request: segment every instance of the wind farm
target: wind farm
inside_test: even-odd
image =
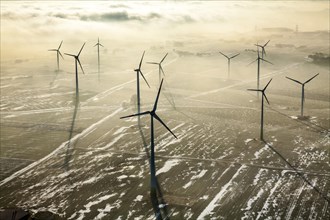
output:
[[[329,219],[330,176],[329,151],[329,57],[328,12],[328,5],[318,1],[290,2],[266,1],[146,2],[143,6],[135,2],[49,2],[42,4],[31,2],[1,2],[1,60],[1,88],[0,220],[24,214],[37,219],[102,219]],[[60,60],[58,67],[54,51]],[[256,66],[247,66],[252,60]]]

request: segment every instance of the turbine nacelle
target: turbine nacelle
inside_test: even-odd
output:
[[[85,43],[84,43],[81,48],[78,54],[77,55],[65,53],[64,54],[69,56],[74,57],[75,61],[78,62],[81,69],[83,73],[84,74],[85,74],[83,68],[79,59],[79,57],[85,45]]]
[[[265,56],[266,54],[265,48],[270,41],[269,39],[264,45],[261,45],[257,43],[257,44],[254,45],[257,46],[258,49],[260,47],[262,50],[262,58],[264,54]],[[259,52],[258,55],[259,57]]]
[[[263,96],[263,98],[264,96],[268,104],[270,104],[265,92],[265,91],[272,80],[271,78],[270,80],[264,88],[265,89],[247,89],[248,91],[252,91],[261,92]]]
[[[220,51],[218,52],[221,54],[229,60],[233,59],[234,58],[239,55],[241,54],[239,53],[238,53],[230,57],[226,55]]]
[[[96,46],[100,46],[105,47],[103,45],[99,43],[99,39],[98,37],[98,42],[93,46],[95,47]]]
[[[162,63],[165,59],[167,57],[168,53],[166,53],[166,54],[159,63],[157,62],[147,62],[148,64],[152,64],[160,66],[159,67],[159,72],[162,72],[165,77],[165,74],[161,64],[162,64]]]

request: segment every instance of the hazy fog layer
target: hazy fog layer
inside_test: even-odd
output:
[[[133,1],[101,2],[35,1],[31,2],[17,1],[2,1],[1,6],[1,60],[22,58],[43,57],[46,49],[54,47],[63,39],[65,43],[65,50],[70,52],[77,49],[83,42],[94,42],[98,35],[102,40],[107,42],[108,50],[134,48],[138,46],[144,48],[153,44],[164,47],[166,41],[181,40],[188,42],[195,39],[204,40],[214,40],[218,39],[237,40],[248,37],[253,33],[264,28],[288,28],[295,31],[297,24],[300,31],[329,30],[329,5],[327,1],[214,1],[202,2],[197,1],[171,2],[151,2]],[[262,40],[255,36],[255,40]]]

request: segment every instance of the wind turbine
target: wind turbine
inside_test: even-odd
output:
[[[138,115],[140,112],[140,86],[139,79],[140,73],[141,75],[148,86],[150,88],[149,84],[148,83],[141,70],[141,67],[145,52],[146,51],[144,51],[140,61],[139,66],[138,68],[134,70],[136,72],[137,76],[137,105]],[[138,120],[140,124],[140,117],[138,117]]]
[[[297,80],[293,79],[289,77],[286,77],[286,78],[295,82],[301,85],[302,87],[302,91],[301,106],[301,117],[303,117],[303,110],[305,98],[304,92],[305,84],[306,84],[316,77],[317,76],[319,75],[319,73],[315,75],[303,83]]]
[[[77,68],[78,62],[83,73],[84,74],[85,74],[80,61],[79,58],[79,56],[85,44],[86,43],[84,43],[81,48],[78,54],[76,55],[66,53],[64,54],[70,56],[74,57],[75,61],[75,66],[76,82],[76,93],[80,92],[79,91],[78,82],[78,66]]]
[[[257,59],[252,62],[249,64],[247,65],[251,65],[253,63],[257,61],[257,89],[259,90],[260,74],[260,60],[262,60],[273,65],[274,64],[266,60],[261,57],[260,56],[259,51],[259,47],[257,51],[258,55]],[[258,99],[259,97],[259,92],[258,94]]]
[[[63,59],[64,59],[60,51],[61,46],[63,42],[62,40],[58,48],[56,49],[50,49],[47,51],[55,51],[57,54],[57,66],[59,72],[59,54],[62,58]]]
[[[262,48],[262,57],[263,59],[265,54],[266,56],[266,53],[265,48],[270,41],[269,39],[264,45],[259,45],[258,43],[254,45],[261,48]]]
[[[228,79],[230,76],[230,63],[231,59],[232,59],[239,55],[240,53],[237,54],[233,56],[229,57],[221,52],[221,51],[218,52],[228,59]]]
[[[148,62],[146,63],[151,64],[158,65],[159,69],[159,85],[161,82],[161,74],[162,72],[165,77],[165,74],[161,64],[162,64],[162,63],[165,59],[167,57],[168,53],[166,53],[166,54],[159,63],[155,62]],[[165,92],[164,94],[166,98],[175,110],[175,103],[172,95],[170,91],[169,90],[170,96],[169,98],[166,94]],[[163,91],[165,89],[164,87]],[[165,82],[166,84],[166,81]]]
[[[167,52],[166,54],[163,58],[159,63],[155,62],[146,62],[149,64],[153,64],[158,65],[159,69],[159,83],[161,83],[161,74],[162,72],[165,77],[164,71],[161,65],[162,63],[165,59],[168,54]]]
[[[98,58],[98,80],[100,80],[100,57],[99,48],[100,46],[105,47],[103,45],[99,43],[99,39],[98,37],[98,41],[94,46],[94,47],[97,46]]]
[[[154,207],[158,207],[158,213],[156,213],[156,219],[162,219],[159,209],[157,197],[157,184],[156,173],[155,162],[154,141],[154,119],[158,120],[176,139],[177,137],[161,119],[156,113],[158,101],[163,82],[163,79],[162,79],[158,92],[154,105],[153,109],[150,111],[148,111],[131,115],[126,116],[119,118],[121,119],[149,114],[151,117],[151,125],[150,152],[150,182],[150,195],[153,200],[154,198],[153,202],[155,202]]]
[[[271,79],[264,88],[265,89],[259,90],[261,89],[247,89],[250,91],[255,91],[260,92],[262,93],[262,97],[261,112],[261,123],[260,138],[261,140],[265,140],[263,138],[263,127],[264,111],[264,97],[269,105],[270,104],[265,93],[265,91],[272,80],[273,79]]]

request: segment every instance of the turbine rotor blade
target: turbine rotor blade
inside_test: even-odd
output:
[[[162,86],[163,82],[163,78],[162,80],[159,88],[157,95],[153,109],[153,111],[156,111],[158,103],[159,95],[160,97],[160,93]]]
[[[145,51],[144,51],[139,64],[139,69],[141,69],[142,62],[144,57]]]
[[[264,48],[265,47],[262,47],[262,51],[266,56],[266,52]]]
[[[166,57],[167,57],[168,53],[166,53],[166,54],[160,62],[160,64],[163,62]]]
[[[79,52],[77,56],[78,58],[80,54],[85,45],[85,43],[84,43]]]
[[[58,48],[58,51],[60,49],[63,42],[63,40],[62,40]]]
[[[266,95],[263,91],[262,94],[265,98],[268,104],[270,105],[270,104]]]
[[[234,58],[239,55],[241,54],[239,53],[231,57],[230,58],[230,59]]]
[[[93,47],[97,46],[99,44],[95,44]]]
[[[59,50],[58,51],[59,54],[62,58],[63,60],[64,58]]]
[[[302,84],[305,84],[309,82],[317,76],[319,75],[319,73],[315,75],[311,78]]]
[[[293,81],[302,85],[302,84],[304,84],[299,81],[286,76],[286,78]]]
[[[268,43],[265,43],[263,47],[266,47],[267,45],[270,41],[269,39],[267,42]]]
[[[163,69],[161,65],[161,63],[159,66],[161,71],[165,77],[164,69],[163,71]]]
[[[146,111],[146,112],[139,113],[126,116],[120,117],[120,119],[122,119],[132,117],[139,116],[147,114],[150,114],[150,111]]]
[[[248,66],[257,61],[258,59],[257,57],[257,59],[253,61],[246,66]]]
[[[262,92],[262,90],[258,89],[246,89],[249,91],[253,91]]]
[[[159,65],[159,63],[153,62],[145,62],[149,64],[154,64]]]
[[[264,88],[263,91],[265,91],[272,80],[272,77],[270,80]]]
[[[98,44],[103,47],[105,47],[101,44]]]
[[[78,57],[77,60],[83,73],[84,75],[85,73],[82,66],[80,61]]]
[[[139,72],[145,81],[149,88],[150,88],[150,85],[148,83],[141,70],[139,68]]]
[[[50,49],[47,51],[59,51],[56,49]]]
[[[262,58],[259,58],[262,60],[270,64],[275,65],[269,61],[266,60]]]
[[[173,136],[177,139],[177,137],[168,127],[159,117],[157,114],[153,114],[155,115],[153,117],[159,121]]]
[[[69,56],[76,57],[76,56],[72,54],[64,53],[64,54]]]
[[[219,53],[226,57],[228,60],[229,58],[229,57],[221,52],[220,50]]]

